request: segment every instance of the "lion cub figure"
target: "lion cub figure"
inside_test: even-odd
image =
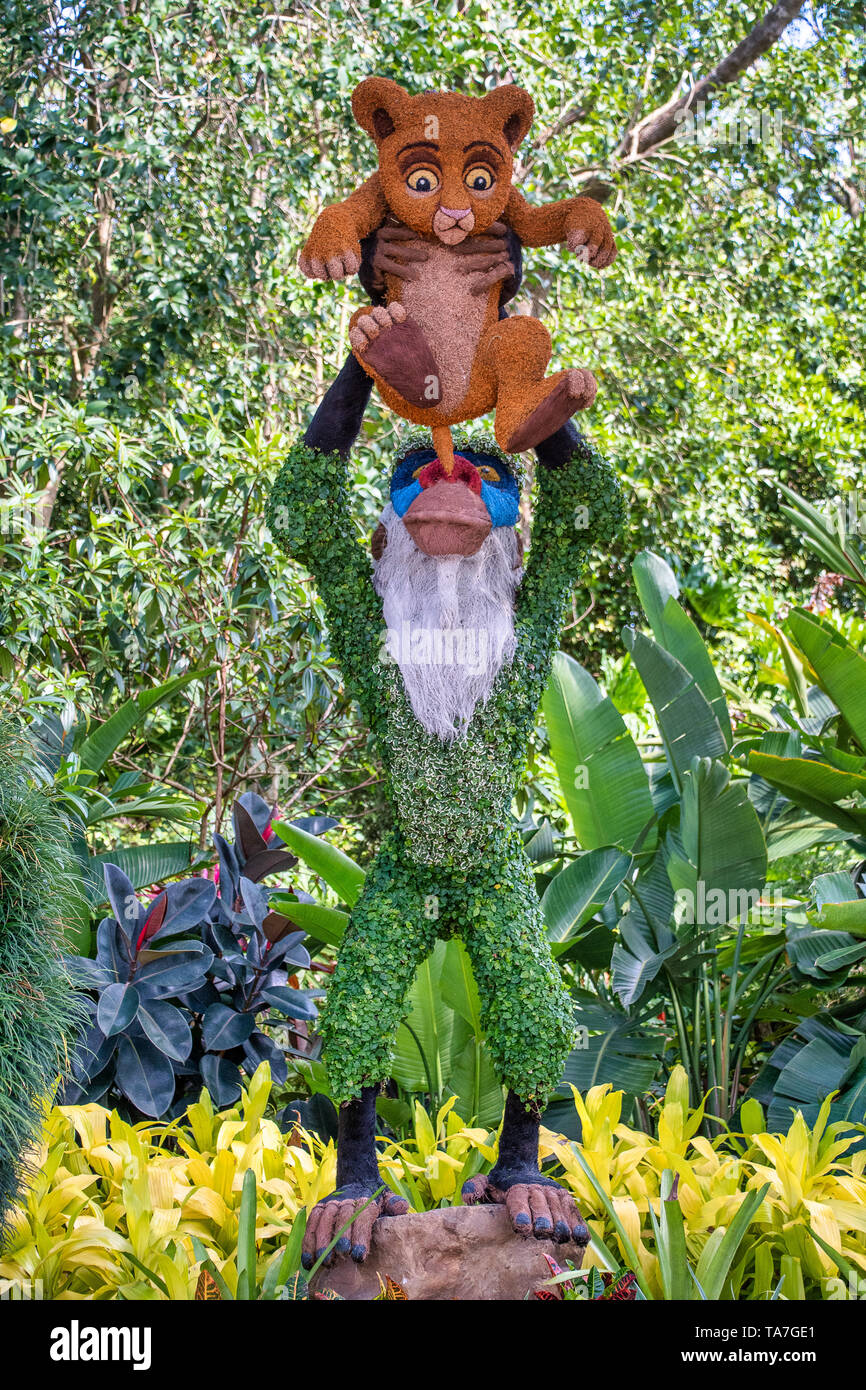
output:
[[[349,338],[355,357],[377,386],[382,399],[402,418],[438,430],[495,411],[494,431],[501,447],[511,453],[535,446],[595,399],[596,384],[591,372],[577,368],[545,376],[551,353],[550,333],[539,321],[527,316],[499,317],[500,284],[494,282],[485,293],[473,292],[470,277],[459,273],[454,257],[492,243],[484,234],[510,226],[524,247],[564,244],[598,270],[612,263],[617,250],[604,210],[591,198],[578,197],[542,207],[531,207],[512,184],[513,156],[530,127],[535,109],[528,93],[515,85],[501,86],[481,98],[429,91],[413,97],[392,80],[370,77],[354,90],[351,107],[359,124],[377,143],[380,168],[343,202],[322,211],[300,257],[300,269],[310,278],[338,280],[359,271],[362,240],[389,221],[401,224],[424,242],[426,258],[410,279],[386,274],[386,305],[359,309],[351,319]]]

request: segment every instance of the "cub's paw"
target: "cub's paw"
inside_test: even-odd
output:
[[[613,232],[608,219],[600,205],[590,198],[579,198],[570,218],[566,236],[567,247],[580,259],[594,268],[603,269],[612,263],[617,253]]]
[[[594,402],[597,392],[597,382],[592,372],[585,369],[573,368],[566,372],[568,394],[576,410],[588,409]]]
[[[327,209],[318,217],[311,234],[299,257],[299,269],[308,278],[326,280],[339,280],[356,273],[361,266],[361,247],[353,226],[340,213],[340,209]]]
[[[349,332],[349,342],[354,350],[363,354],[373,341],[379,337],[381,333],[396,324],[405,322],[407,315],[406,310],[398,301],[388,306],[378,306],[371,308],[370,312],[360,316]]]
[[[317,256],[308,254],[306,248],[299,258],[299,268],[307,278],[322,280],[341,280],[359,271],[361,262],[360,245],[355,249],[348,249],[329,256],[327,259]]]
[[[323,1263],[329,1267],[337,1254],[349,1254],[358,1264],[365,1260],[369,1250],[373,1226],[380,1215],[397,1216],[406,1214],[408,1207],[406,1200],[387,1189],[371,1201],[375,1190],[359,1182],[345,1186],[316,1204],[311,1213],[305,1231],[302,1252],[302,1265],[309,1270],[324,1253],[342,1228],[346,1228]]]
[[[534,1171],[501,1177],[480,1175],[467,1181],[461,1190],[465,1205],[492,1203],[505,1206],[516,1234],[563,1243],[571,1241],[583,1247],[589,1242],[589,1233],[573,1197],[564,1187]]]
[[[360,363],[374,373],[404,400],[415,407],[426,408],[437,406],[441,397],[441,384],[435,360],[419,325],[409,316],[399,301],[387,306],[378,306],[359,316],[349,330],[349,341]]]

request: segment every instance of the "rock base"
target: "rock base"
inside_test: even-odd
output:
[[[332,1268],[320,1270],[312,1284],[313,1291],[328,1288],[347,1300],[372,1300],[380,1294],[380,1279],[389,1278],[402,1287],[409,1300],[436,1301],[522,1301],[552,1276],[544,1254],[548,1254],[564,1269],[569,1261],[579,1268],[584,1250],[571,1242],[562,1245],[514,1234],[505,1207],[492,1205],[457,1207],[380,1219],[374,1224],[370,1254],[362,1265],[355,1264],[348,1256],[338,1256]]]

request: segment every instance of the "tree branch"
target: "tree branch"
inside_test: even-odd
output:
[[[628,162],[648,153],[674,135],[678,127],[678,112],[691,110],[698,101],[706,99],[711,93],[732,83],[774,45],[802,8],[802,0],[781,0],[769,10],[751,32],[724,57],[717,65],[686,92],[677,95],[628,130],[616,150],[614,158]]]

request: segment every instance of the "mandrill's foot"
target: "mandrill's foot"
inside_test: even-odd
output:
[[[411,405],[424,408],[434,408],[440,400],[441,390],[437,366],[421,329],[398,301],[390,305],[374,307],[356,319],[349,332],[349,340],[359,362]]]
[[[559,1243],[573,1241],[581,1247],[589,1243],[589,1233],[573,1197],[565,1188],[531,1168],[497,1175],[495,1168],[489,1175],[480,1175],[469,1180],[463,1185],[462,1193],[464,1204],[493,1203],[505,1205],[515,1232],[525,1236],[532,1234],[539,1239],[549,1239]]]
[[[597,384],[591,372],[584,369],[574,368],[563,373],[548,392],[531,410],[527,417],[513,429],[503,446],[508,453],[515,453],[531,448],[554,433],[576,412],[591,407],[596,395]]]
[[[306,1226],[303,1244],[302,1261],[304,1268],[309,1270],[331,1243],[339,1230],[351,1221],[324,1263],[330,1267],[336,1254],[349,1254],[355,1262],[362,1263],[368,1254],[374,1222],[381,1216],[399,1216],[408,1212],[408,1202],[386,1188],[372,1203],[370,1199],[378,1189],[365,1183],[349,1183],[315,1205]]]

